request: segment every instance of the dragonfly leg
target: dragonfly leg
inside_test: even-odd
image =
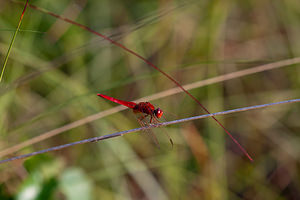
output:
[[[138,118],[140,121],[144,120],[148,115],[147,113],[146,115],[144,115]]]

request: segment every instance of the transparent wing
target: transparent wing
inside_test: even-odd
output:
[[[146,133],[146,135],[150,136],[152,140],[153,140],[155,145],[159,148],[160,148],[160,146],[157,138],[154,133],[153,133],[151,129],[144,129],[146,130],[142,130]],[[137,120],[141,126],[141,127],[145,127],[146,126],[150,124],[148,123],[147,123],[145,119],[148,117],[145,115],[144,115],[140,117],[137,117]]]
[[[155,124],[160,123],[160,121],[154,116],[147,115],[143,115],[139,117],[137,117],[138,123],[143,127],[147,126],[151,124]],[[149,137],[150,135],[152,139],[157,147],[160,148],[160,146],[157,138],[154,132],[150,129],[145,129],[144,131]],[[166,130],[163,129],[159,129],[166,135],[170,142],[173,149],[174,144],[173,141],[169,135]],[[150,120],[147,118],[150,117],[151,117]],[[149,122],[147,121],[149,120]],[[150,122],[151,120],[151,123]]]
[[[159,130],[162,130],[164,133],[168,138],[172,146],[172,149],[174,145],[173,141],[169,135],[166,130],[162,129]],[[158,117],[153,116],[152,122],[153,121],[155,123],[160,123],[160,121],[156,118]]]

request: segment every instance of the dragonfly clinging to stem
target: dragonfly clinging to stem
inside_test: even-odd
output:
[[[157,123],[159,123],[159,119],[163,116],[163,112],[160,108],[156,108],[149,102],[141,102],[137,103],[129,101],[125,101],[121,100],[102,94],[97,94],[98,96],[108,100],[127,107],[132,109],[134,113],[140,113],[145,114],[138,118],[138,120],[141,126],[145,126],[148,124],[143,122],[143,121],[146,117],[150,116],[150,124]],[[166,134],[169,139],[172,146],[173,146],[173,142],[172,140],[167,133]],[[154,137],[157,144],[158,144],[157,139],[156,140],[154,133],[153,135]]]

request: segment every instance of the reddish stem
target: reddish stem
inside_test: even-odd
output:
[[[120,43],[117,42],[102,34],[97,32],[90,28],[86,26],[71,20],[67,18],[63,17],[51,12],[45,10],[30,4],[29,5],[30,7],[37,10],[41,11],[61,20],[65,21],[69,23],[77,26],[94,34],[101,37],[106,40],[132,54],[144,61],[148,65],[161,73],[174,83],[189,96],[208,114],[211,114],[206,108],[203,104],[190,93],[182,87],[180,83],[176,81],[176,80],[149,61],[148,60],[137,53],[129,49]],[[231,134],[221,123],[219,120],[217,120],[213,115],[212,117],[224,130],[227,134],[240,149],[248,158],[250,161],[254,161],[251,157],[247,152]]]

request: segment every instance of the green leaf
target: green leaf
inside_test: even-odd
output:
[[[60,182],[61,189],[63,194],[65,195],[68,200],[80,200],[84,199],[85,200],[90,200],[91,198],[91,182],[86,176],[83,171],[77,168],[72,168],[67,170],[66,170],[62,176]]]

